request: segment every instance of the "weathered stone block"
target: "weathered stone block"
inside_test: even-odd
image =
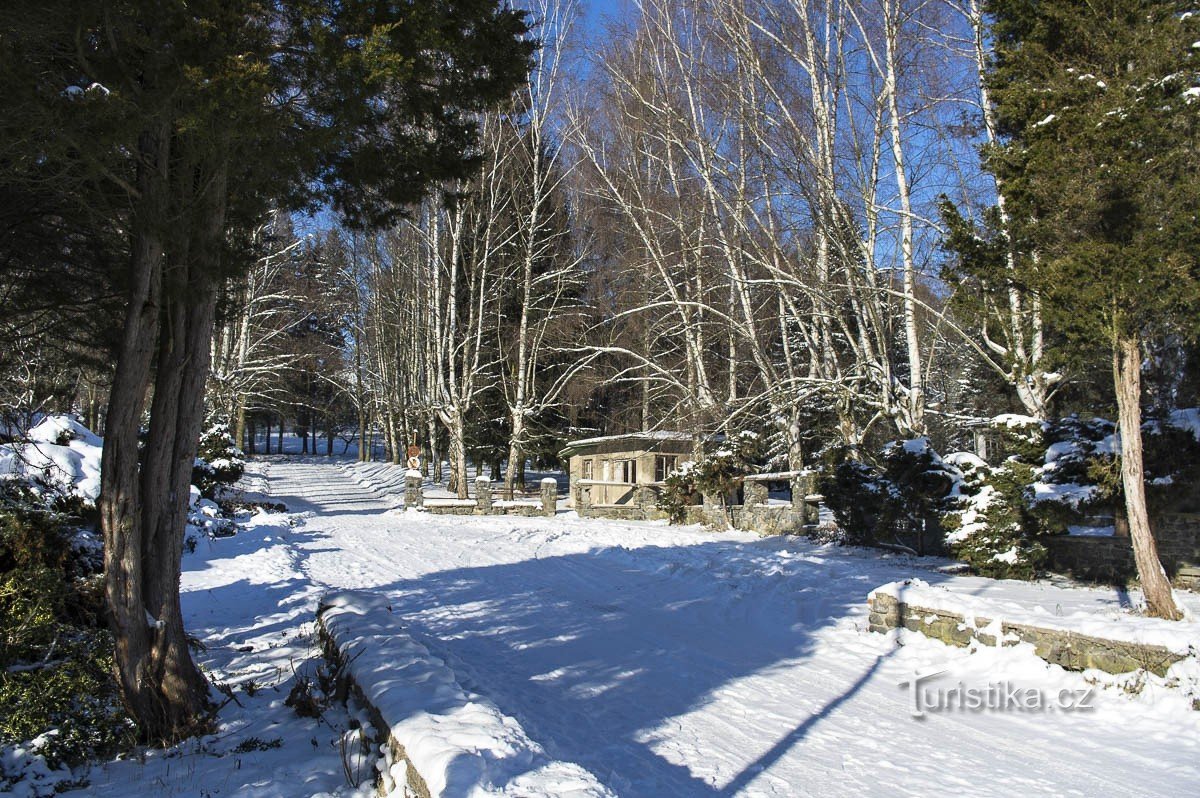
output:
[[[1007,644],[1013,639],[1033,645],[1037,656],[1069,670],[1097,669],[1116,674],[1143,669],[1163,677],[1172,665],[1184,658],[1160,646],[1145,645],[1081,635],[1065,630],[1049,629],[1021,624],[1001,623],[1001,640],[982,630],[992,624],[992,620],[980,617],[972,619],[974,628],[961,615],[937,609],[908,605],[888,595],[878,594],[869,599],[869,631],[883,633],[901,627],[956,646],[966,647],[974,640],[986,645]]]
[[[543,478],[540,483],[540,495],[543,515],[551,516],[555,515],[557,504],[557,481],[552,478]]]
[[[766,506],[769,499],[769,492],[768,485],[763,481],[745,481],[743,488],[744,499],[743,500],[743,507],[748,510],[751,508]]]
[[[405,476],[405,504],[406,508],[418,508],[423,506],[422,476],[420,472],[416,470],[408,470]]]
[[[493,503],[492,496],[492,487],[490,479],[484,476],[480,476],[476,478],[476,508],[479,513],[485,515],[491,515]]]

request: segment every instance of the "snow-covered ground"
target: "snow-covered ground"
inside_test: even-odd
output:
[[[208,648],[198,658],[221,681],[261,688],[222,709],[219,734],[177,749],[92,769],[87,795],[290,796],[354,793],[343,774],[345,715],[332,710],[323,722],[298,718],[282,703],[298,671],[310,674],[315,665],[311,634],[317,600],[326,590],[374,590],[387,597],[398,629],[446,663],[463,692],[486,697],[553,759],[579,765],[620,796],[837,795],[1189,795],[1200,781],[1200,718],[1184,688],[1153,677],[1133,680],[1063,672],[1024,649],[956,649],[915,635],[885,636],[867,632],[865,596],[876,586],[914,576],[965,593],[1044,607],[1051,615],[1087,611],[1116,618],[1137,594],[957,577],[936,570],[937,563],[818,545],[794,538],[766,538],[657,524],[582,520],[566,512],[553,519],[431,516],[396,509],[398,496],[380,490],[353,465],[317,459],[251,463],[265,472],[271,496],[297,514],[294,527],[268,516],[233,538],[204,542],[185,559],[182,591],[188,627]],[[1047,694],[1095,689],[1088,711],[929,712],[914,718],[912,693],[900,683],[942,670],[934,685],[984,686],[999,682]],[[1198,597],[1188,596],[1190,610],[1200,616]]]

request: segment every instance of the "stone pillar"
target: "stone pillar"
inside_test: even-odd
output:
[[[548,477],[542,479],[540,483],[540,495],[544,514],[551,517],[555,515],[557,506],[557,494],[558,488],[557,481],[553,478]]]
[[[644,513],[648,513],[657,509],[657,500],[658,494],[655,488],[648,485],[639,485],[636,489],[636,503],[642,509]]]
[[[480,475],[475,479],[476,495],[476,509],[479,514],[488,515],[492,514],[492,488],[490,478],[486,476]]]
[[[743,484],[744,507],[748,509],[754,507],[765,506],[768,504],[769,494],[768,486],[766,482],[758,480],[752,480],[746,479]]]
[[[411,469],[406,472],[405,481],[405,505],[406,509],[423,507],[423,500],[422,483],[423,479],[421,471]]]
[[[591,485],[587,484],[578,484],[577,488],[578,490],[576,506],[576,512],[581,517],[589,517],[591,501]]]
[[[807,500],[807,496],[814,492],[815,484],[815,476],[813,472],[805,470],[801,472],[792,479],[792,508],[800,517],[802,525],[816,524],[818,520],[815,507],[810,506]]]

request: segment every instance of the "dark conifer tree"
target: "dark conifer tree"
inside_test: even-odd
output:
[[[125,235],[125,259],[114,281],[125,289],[124,319],[108,409],[100,512],[105,538],[107,596],[116,638],[116,667],[125,702],[148,740],[170,740],[195,730],[207,705],[207,684],[190,658],[181,618],[178,589],[188,486],[203,416],[204,389],[219,286],[244,260],[230,251],[231,232],[259,222],[270,208],[290,208],[327,199],[354,225],[388,222],[433,181],[463,176],[472,165],[476,111],[505,98],[527,75],[532,48],[523,15],[490,0],[426,0],[418,2],[219,0],[52,0],[7,8],[0,26],[0,68],[8,80],[0,105],[3,181],[15,185],[51,180],[63,190],[104,196]],[[154,386],[147,444],[139,450],[139,432],[150,387]]]
[[[1149,348],[1169,337],[1194,338],[1200,318],[1200,224],[1200,113],[1196,42],[1200,37],[1200,22],[1189,3],[1164,0],[992,0],[987,5],[996,52],[989,78],[1003,142],[988,155],[987,164],[1005,186],[1017,239],[1038,257],[1035,278],[1057,326],[1073,349],[1102,346],[1110,353],[1121,437],[1122,479],[1138,571],[1151,613],[1168,618],[1181,617],[1158,556],[1146,509],[1141,438],[1142,367]]]

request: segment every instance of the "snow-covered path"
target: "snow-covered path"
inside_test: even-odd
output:
[[[389,595],[399,624],[452,666],[465,688],[489,697],[555,758],[580,763],[622,796],[929,794],[941,790],[971,794],[1142,795],[1190,794],[1200,782],[1200,715],[1175,702],[1136,700],[1102,691],[1092,712],[911,715],[908,691],[898,685],[918,671],[947,670],[944,681],[984,684],[999,677],[1046,690],[1087,687],[1082,680],[1020,652],[984,650],[975,654],[925,641],[900,647],[865,630],[865,595],[874,585],[916,574],[931,582],[946,578],[906,562],[784,539],[645,524],[584,521],[569,515],[551,519],[440,517],[395,511],[395,499],[375,491],[356,466],[290,461],[271,464],[271,494],[306,519],[287,539],[286,571],[270,577],[271,589],[307,597],[325,588],[373,589]]]

